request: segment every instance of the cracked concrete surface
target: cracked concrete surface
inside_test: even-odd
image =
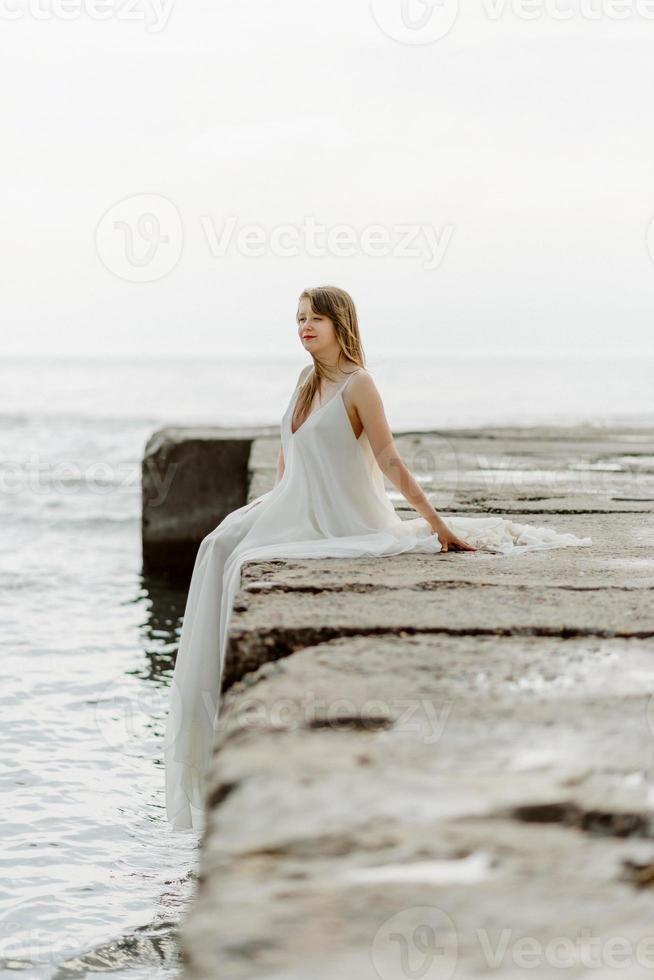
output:
[[[421,477],[439,512],[484,514],[497,502],[501,513],[594,538],[592,547],[509,556],[457,553],[372,559],[249,563],[236,601],[211,775],[197,891],[181,929],[185,980],[224,978],[405,980],[410,977],[579,977],[650,977],[654,970],[654,762],[654,463],[652,431],[586,429],[495,430],[397,437],[409,466],[412,449],[447,442],[454,447],[460,480],[454,491],[441,484],[438,467]],[[501,471],[530,473],[530,502],[545,507],[535,521],[514,485],[489,484],[489,470]],[[251,497],[271,478],[268,438],[255,448]],[[561,474],[562,498],[553,493],[549,475],[538,488],[537,471]],[[582,479],[574,468],[581,463],[608,469],[586,471]]]

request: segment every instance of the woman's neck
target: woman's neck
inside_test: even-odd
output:
[[[336,381],[340,380],[346,375],[358,367],[354,362],[342,363],[339,365],[338,357],[332,361],[325,359],[321,359],[320,368],[323,374],[328,375],[327,380],[332,380]],[[316,363],[314,359],[314,372],[316,372]]]

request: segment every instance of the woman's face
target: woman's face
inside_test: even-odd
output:
[[[309,353],[318,355],[323,353],[336,344],[336,336],[333,322],[329,317],[312,311],[309,299],[305,297],[300,300],[297,317],[298,327],[298,335],[303,346]]]

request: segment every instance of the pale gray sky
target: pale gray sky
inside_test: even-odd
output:
[[[3,151],[0,162],[3,351],[7,354],[216,355],[222,351],[291,354],[298,349],[294,319],[297,295],[304,286],[334,282],[353,293],[368,353],[508,352],[520,353],[639,352],[653,354],[654,261],[648,250],[648,230],[654,215],[654,128],[651,124],[651,94],[654,87],[654,2],[645,0],[544,0],[537,20],[538,0],[466,0],[465,9],[448,0],[429,8],[420,0],[396,0],[284,0],[162,0],[101,0],[1,0],[0,24]]]

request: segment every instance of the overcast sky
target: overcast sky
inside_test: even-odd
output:
[[[298,351],[294,317],[298,294],[304,286],[332,283],[351,291],[360,313],[364,347],[370,353],[653,353],[654,255],[654,130],[651,107],[654,78],[654,3],[638,0],[547,0],[534,21],[537,1],[468,0],[459,12],[452,0],[426,7],[421,0],[360,0],[203,0],[131,0],[4,0],[0,20],[0,81],[3,89],[1,174],[2,348],[5,354],[208,355],[247,350],[260,356]]]

